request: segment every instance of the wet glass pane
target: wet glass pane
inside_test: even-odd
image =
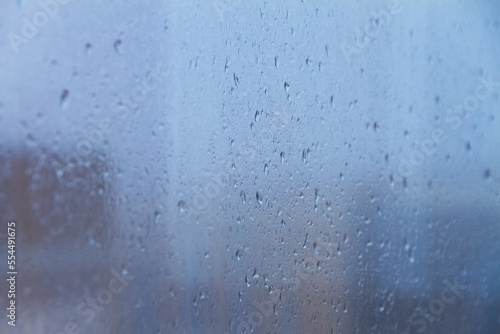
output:
[[[200,0],[180,1],[44,0],[37,2],[21,0],[0,2],[0,199],[1,309],[0,333],[399,333],[500,333],[500,116],[500,39],[500,5],[495,1],[284,1]]]

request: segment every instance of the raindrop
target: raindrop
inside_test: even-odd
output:
[[[233,78],[236,86],[238,87],[239,85],[239,80],[238,76],[235,75],[235,73],[233,73]]]
[[[178,207],[179,213],[183,213],[185,210],[185,202],[182,200],[178,202]]]
[[[262,205],[263,199],[262,195],[257,191],[256,194],[256,198],[259,205]]]
[[[66,105],[67,98],[69,94],[69,91],[67,89],[63,89],[61,92],[60,97],[60,107],[65,107]]]
[[[114,45],[115,52],[119,54],[121,53],[121,47],[120,49],[122,41],[120,39],[116,39],[118,40],[115,40]]]
[[[404,247],[405,251],[409,251],[410,250],[410,246],[407,239],[405,239]]]
[[[308,154],[310,151],[310,149],[304,149],[302,155],[302,160],[305,164],[307,161]]]
[[[161,216],[161,214],[157,209],[154,214],[154,223],[157,224],[158,224],[159,220]]]
[[[86,43],[85,48],[85,53],[87,54],[91,54],[92,50],[92,45],[90,43]]]
[[[258,273],[257,275],[257,270],[254,268],[253,278],[256,279],[260,278],[259,277]]]
[[[286,82],[285,81],[284,86],[285,91],[287,91],[288,93],[289,87],[290,85]]]
[[[246,195],[244,191],[242,190],[240,193],[240,197],[243,203],[246,203]]]

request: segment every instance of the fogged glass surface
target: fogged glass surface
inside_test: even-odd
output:
[[[1,333],[496,333],[500,332],[500,153],[500,65],[500,7],[496,1],[257,1],[226,0],[202,1],[18,1],[0,3],[0,200],[2,277],[8,277],[8,221],[16,221],[16,326],[9,325],[10,282],[1,279]]]

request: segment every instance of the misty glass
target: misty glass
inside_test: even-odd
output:
[[[0,333],[219,333],[498,333],[500,329],[500,61],[500,5],[495,1],[264,1],[218,0],[203,1],[20,0],[0,2],[0,200],[2,277],[7,277],[7,222],[16,221],[16,327],[8,325],[9,281],[0,280]]]

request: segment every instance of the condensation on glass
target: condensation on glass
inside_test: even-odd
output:
[[[2,315],[1,333],[497,333],[500,329],[500,202],[500,141],[500,78],[499,53],[500,7],[494,1],[421,3],[400,1],[256,1],[222,0],[177,2],[49,1],[14,1],[0,4],[0,168],[1,227],[14,218],[18,227],[17,325],[13,329]],[[6,227],[0,230],[2,254],[7,252]],[[9,285],[2,279],[0,292],[5,298]]]

